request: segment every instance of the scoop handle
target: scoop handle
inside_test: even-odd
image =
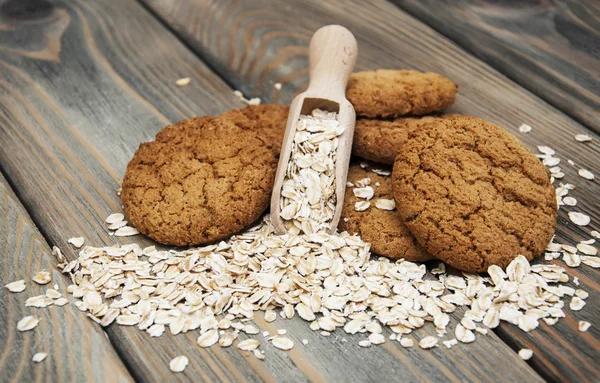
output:
[[[320,95],[321,98],[327,98],[334,99],[340,96],[345,99],[345,92],[349,77],[354,67],[356,61],[358,49],[356,40],[351,32],[347,29],[338,25],[329,25],[321,28],[315,32],[311,40],[309,48],[309,58],[310,78],[309,82],[308,93]]]

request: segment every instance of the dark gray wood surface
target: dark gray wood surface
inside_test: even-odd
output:
[[[584,168],[600,175],[600,146],[597,135],[460,48],[453,43],[393,5],[384,1],[361,2],[304,0],[274,3],[269,1],[142,0],[226,80],[250,96],[261,96],[263,100],[287,102],[307,84],[307,45],[313,31],[325,24],[336,23],[346,26],[356,35],[359,47],[358,69],[396,68],[432,71],[444,74],[459,84],[459,97],[452,111],[473,115],[497,123],[513,133],[535,152],[536,145],[548,145],[556,150],[566,175],[564,182],[570,182],[578,186],[572,193],[579,201],[578,207],[561,209],[557,231],[557,241],[570,244],[590,237],[589,232],[599,228],[600,206],[597,197],[600,191],[597,179],[590,182],[578,176],[577,169]],[[580,278],[582,288],[590,292],[586,308],[578,313],[567,310],[569,318],[552,327],[542,323],[540,330],[527,334],[510,325],[504,324],[495,332],[514,349],[527,348],[535,350],[535,356],[529,362],[541,375],[551,380],[576,381],[594,381],[600,374],[600,365],[596,362],[600,356],[600,297],[600,272],[587,266],[567,270],[571,276]],[[584,228],[573,225],[566,216],[569,210],[583,211],[592,217],[592,224]],[[586,132],[595,138],[593,142],[584,144],[576,142],[573,135]],[[592,327],[585,335],[579,332],[576,325],[579,320],[591,321]],[[534,130],[528,134],[517,133],[522,122],[532,125]],[[272,87],[277,82],[284,83],[281,93]],[[576,162],[575,168],[567,164],[567,158]],[[554,262],[565,267],[562,261]]]
[[[140,142],[150,140],[156,132],[170,122],[197,115],[214,114],[242,105],[226,84],[136,2],[106,0],[91,2],[80,0],[68,2],[48,2],[43,11],[3,13],[0,34],[0,50],[11,53],[0,57],[0,69],[5,77],[1,83],[0,163],[24,204],[50,243],[59,245],[71,260],[76,252],[66,242],[70,236],[83,235],[89,245],[113,244],[117,239],[109,236],[103,222],[107,215],[120,209],[120,201],[115,193],[127,163]],[[258,324],[269,331],[284,326],[299,346],[305,337],[310,343],[285,354],[266,346],[267,358],[263,363],[235,348],[206,350],[197,347],[195,333],[153,339],[133,328],[110,326],[106,332],[135,379],[141,381],[189,380],[216,381],[443,381],[517,380],[539,381],[540,377],[495,335],[483,337],[473,345],[427,351],[416,348],[406,351],[396,344],[365,350],[358,347],[356,340],[343,342],[343,334],[323,338],[309,330],[306,323],[298,318],[291,321]],[[169,361],[180,353],[190,357],[190,364],[183,374],[172,374],[168,368]],[[520,367],[508,372],[495,369],[497,359]],[[192,82],[187,88],[177,88],[174,83],[179,77],[192,77]],[[121,240],[149,244],[148,240],[137,237]]]
[[[27,298],[43,294],[56,283],[63,296],[67,295],[66,287],[71,281],[55,269],[56,259],[52,256],[50,248],[13,192],[0,173],[0,324],[0,382],[22,382],[45,381],[76,382],[132,382],[133,380],[100,326],[89,320],[71,302],[63,307],[53,306],[45,308],[24,307]],[[20,333],[17,329],[17,322],[29,314],[40,319],[38,326],[30,331]],[[42,286],[32,281],[32,277],[40,270],[51,271],[52,281],[47,285]],[[3,286],[7,284],[21,279],[25,280],[26,289],[19,293],[12,293]],[[32,358],[38,351],[49,354],[42,363],[33,363]]]
[[[397,5],[455,42],[467,50],[566,114],[600,133],[600,1],[563,0],[525,1],[464,0],[391,0]]]

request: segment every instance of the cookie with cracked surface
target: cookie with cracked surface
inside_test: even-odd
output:
[[[289,112],[289,106],[274,104],[262,104],[260,105],[253,105],[240,109],[233,109],[221,114],[221,117],[232,120],[234,123],[243,125],[248,128],[256,131],[265,136],[273,145],[278,150],[280,149],[285,131]]]
[[[254,130],[238,125],[228,119],[217,117],[196,117],[166,127],[156,135],[155,141],[141,144],[129,164],[123,181],[121,196],[124,208],[131,223],[142,233],[162,244],[183,246],[203,244],[226,238],[254,222],[268,207],[278,159],[276,149]]]
[[[491,264],[505,268],[519,253],[531,260],[543,251],[553,236],[556,223],[557,207],[554,188],[550,182],[550,174],[538,159],[512,135],[496,125],[473,117],[460,116],[411,132],[396,158],[392,173],[393,192],[401,218],[423,247],[436,257],[461,270],[471,272],[485,272]]]
[[[355,184],[364,179],[370,178],[370,185],[374,190],[374,194],[370,202],[370,207],[365,211],[355,211],[355,203],[366,200],[355,196],[353,191],[354,187],[347,187],[345,193],[344,204],[340,221],[337,228],[341,231],[347,231],[352,234],[359,234],[364,241],[371,243],[371,252],[394,259],[404,258],[409,261],[426,261],[433,258],[416,240],[402,221],[396,210],[381,210],[374,205],[378,199],[393,200],[391,177],[377,174],[370,169],[376,168],[390,170],[383,165],[372,164],[373,167],[363,168],[358,164],[352,164],[349,169],[347,181]]]
[[[353,104],[357,116],[372,118],[394,118],[407,115],[423,115],[435,112],[450,106],[454,103],[458,87],[455,83],[440,74],[428,72],[422,72],[411,70],[377,70],[352,73],[350,77],[346,92],[347,99]]]
[[[456,114],[444,114],[442,115],[436,115],[420,117],[403,117],[392,120],[385,120],[362,118],[357,119],[354,134],[352,151],[353,149],[353,154],[369,160],[384,164],[393,165],[396,156],[400,147],[408,137],[409,132],[415,129],[419,129],[428,124],[432,123],[436,123],[444,119],[459,116]]]

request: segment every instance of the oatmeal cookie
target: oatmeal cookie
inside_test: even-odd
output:
[[[412,70],[378,70],[352,73],[346,91],[346,98],[353,104],[357,116],[372,118],[394,118],[407,115],[425,115],[446,108],[454,103],[458,87],[455,83],[440,74],[428,72],[424,73]]]
[[[277,149],[256,131],[221,117],[196,117],[168,126],[157,134],[155,141],[141,144],[128,165],[122,186],[121,198],[129,220],[140,232],[163,244],[183,246],[203,244],[226,238],[254,222],[265,211],[268,206],[277,165]]]
[[[343,212],[337,228],[341,231],[347,231],[352,234],[359,234],[364,241],[371,243],[371,249],[374,253],[394,259],[404,258],[409,261],[425,261],[433,258],[419,244],[402,221],[396,210],[383,210],[376,207],[376,202],[380,199],[393,201],[391,182],[391,177],[378,175],[369,168],[362,168],[357,164],[352,164],[349,169],[347,182],[357,183],[361,180],[370,179],[369,185],[373,188],[374,194],[370,201],[370,207],[364,211],[355,211],[355,203],[366,200],[355,196],[353,191],[354,187],[347,187],[344,200]],[[372,165],[378,168],[388,170],[386,166]]]
[[[541,162],[512,135],[494,124],[473,117],[459,116],[412,131],[398,153],[392,173],[393,192],[401,218],[415,237],[432,255],[461,270],[471,272],[485,272],[491,264],[504,268],[521,253],[530,261],[543,251],[553,236],[556,223],[557,207],[554,188],[550,182],[550,175]]]

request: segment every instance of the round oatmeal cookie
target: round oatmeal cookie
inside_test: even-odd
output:
[[[404,258],[409,261],[426,261],[433,258],[419,244],[402,221],[396,209],[386,210],[376,207],[378,203],[382,207],[388,209],[392,208],[394,201],[392,193],[391,177],[377,174],[372,169],[390,172],[389,168],[384,165],[363,168],[358,164],[352,164],[349,169],[347,181],[355,184],[346,189],[342,214],[337,228],[341,231],[347,231],[352,234],[359,234],[364,241],[371,243],[371,249],[374,253],[394,259]],[[365,211],[358,211],[354,208],[356,203],[368,200],[355,196],[353,188],[362,186],[366,179],[369,179],[369,185],[374,191],[373,197],[369,201],[370,205]]]
[[[557,207],[554,189],[550,182],[550,175],[541,162],[512,135],[496,125],[473,117],[462,116],[444,120],[441,124],[428,125],[422,129],[412,131],[400,149],[393,168],[393,192],[401,218],[416,238],[432,255],[461,270],[471,272],[485,272],[491,264],[504,268],[521,253],[530,261],[543,251],[553,236],[556,223]]]
[[[353,154],[369,160],[389,165],[393,165],[395,158],[400,147],[408,137],[409,132],[415,129],[419,129],[427,124],[436,123],[444,119],[459,116],[456,114],[444,114],[412,118],[407,117],[390,120],[384,120],[363,118],[357,119],[354,134],[352,151],[353,149]]]
[[[268,207],[277,165],[277,150],[255,131],[236,124],[228,119],[217,117],[197,117],[168,126],[157,134],[155,141],[141,144],[129,164],[123,181],[121,196],[124,208],[130,222],[142,233],[163,244],[183,246],[203,244],[226,238],[254,222]]]
[[[420,72],[412,70],[378,70],[353,73],[350,77],[346,92],[346,96],[353,105],[357,116],[372,118],[394,118],[406,115],[423,115],[444,109],[454,103],[458,87],[455,83],[440,74],[428,72]]]
[[[286,127],[289,110],[289,106],[274,104],[249,105],[245,108],[230,110],[222,114],[221,117],[232,120],[234,123],[243,125],[248,128],[256,131],[265,136],[268,141],[279,151],[282,143]]]

